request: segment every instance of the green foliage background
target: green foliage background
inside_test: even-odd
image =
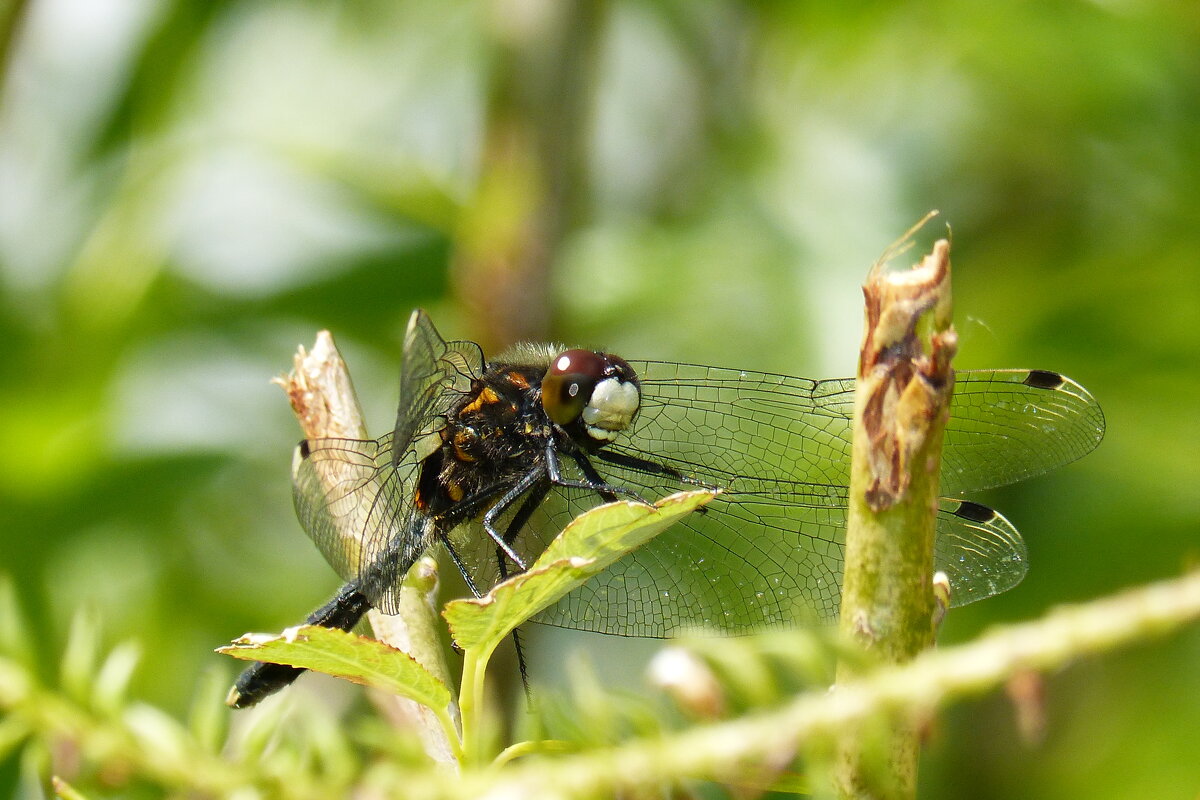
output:
[[[291,517],[288,454],[299,434],[279,390],[267,382],[319,328],[331,328],[348,358],[374,431],[390,426],[401,328],[414,305],[428,307],[445,335],[498,343],[512,329],[629,354],[824,376],[853,374],[860,326],[859,282],[878,253],[931,207],[953,226],[960,367],[1035,367],[1064,371],[1088,387],[1105,407],[1110,432],[1099,452],[1067,470],[987,496],[1026,534],[1033,566],[1014,592],[950,614],[944,640],[1180,570],[1196,554],[1200,522],[1200,6],[1190,2],[919,3],[537,2],[162,0],[31,0],[6,7],[0,130],[0,558],[36,628],[47,675],[53,671],[70,619],[83,608],[102,620],[105,642],[136,638],[161,655],[140,670],[134,693],[177,713],[187,708],[203,671],[221,660],[210,649],[246,630],[279,630],[330,595],[336,580]],[[1045,740],[1022,744],[1003,697],[958,706],[940,721],[922,767],[922,796],[1193,798],[1200,789],[1200,636],[1195,634],[1074,668],[1049,682]],[[15,762],[0,766],[0,793],[14,792]]]

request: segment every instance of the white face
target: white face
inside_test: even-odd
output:
[[[574,349],[562,352],[552,361],[542,382],[542,403],[551,421],[565,427],[580,423],[584,433],[591,441],[602,445],[613,440],[623,431],[629,428],[639,408],[640,392],[636,375],[628,363],[614,355],[593,351]]]
[[[616,377],[605,379],[597,384],[581,416],[588,434],[591,438],[603,441],[611,441],[617,437],[620,432],[628,428],[639,406],[641,393],[633,382],[623,382]]]

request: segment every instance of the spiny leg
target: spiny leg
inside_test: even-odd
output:
[[[549,483],[544,481],[541,485],[536,485],[525,499],[502,537],[494,535],[494,527],[488,531],[490,537],[497,541],[496,553],[499,579],[504,580],[508,575],[506,555],[524,571],[525,566],[512,549],[511,545],[536,508],[544,499],[549,489]],[[486,498],[495,494],[493,490],[478,493],[455,504],[452,514],[443,514],[437,521],[442,531],[439,537],[451,559],[473,596],[477,598],[484,596],[475,581],[471,571],[452,543],[448,534],[455,525]],[[523,683],[528,694],[526,667],[520,645],[514,634]],[[513,504],[512,498],[520,495],[510,490],[495,505],[502,511]],[[490,521],[485,518],[485,530],[489,527]],[[520,482],[514,489],[522,489]]]
[[[507,533],[501,536],[496,527],[496,521],[503,514],[527,492],[548,476],[546,465],[539,463],[531,469],[484,514],[483,525],[489,536],[496,542],[497,546],[521,571],[525,571],[528,567],[512,548]]]
[[[514,564],[524,571],[527,567],[523,560],[516,554],[495,527],[495,519],[513,505],[543,474],[544,470],[540,464],[525,475],[514,485],[506,489],[502,483],[486,487],[456,502],[447,510],[438,515],[435,521],[442,533],[440,538],[449,548],[448,533],[461,523],[472,517],[481,509],[489,505],[500,491],[505,493],[491,505],[483,518],[483,526],[488,535]],[[456,558],[456,565],[465,576],[468,572]]]
[[[466,584],[473,596],[477,598],[482,597],[482,594],[477,587],[469,570],[452,544],[447,534],[443,533],[440,538],[447,552]]]
[[[723,487],[686,476],[676,468],[623,453],[605,450],[601,450],[593,454],[600,460],[606,463],[622,467],[642,474],[664,476],[685,484],[716,490]],[[708,513],[710,509],[707,505],[695,510],[702,514]],[[592,465],[581,465],[586,475],[587,469]]]
[[[546,480],[534,486],[506,528],[504,540],[511,546],[532,515],[548,494],[551,484]],[[512,635],[522,683],[528,704],[532,704],[532,695],[528,675],[527,665],[518,629],[514,628]],[[499,577],[500,581],[506,580],[508,574],[504,551],[497,547],[496,554]]]
[[[592,465],[583,451],[576,449],[569,453],[588,480],[582,481],[571,480],[563,477],[554,443],[550,441],[546,448],[546,473],[552,483],[561,487],[583,489],[596,492],[607,502],[615,501],[618,495],[624,495],[640,502],[646,503],[637,492],[627,487],[608,484]]]

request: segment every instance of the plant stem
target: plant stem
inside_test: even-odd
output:
[[[479,173],[473,194],[459,214],[452,268],[454,291],[478,326],[472,337],[488,353],[518,341],[547,340],[553,327],[551,294],[552,272],[564,240],[586,212],[588,147],[597,62],[608,28],[606,21],[609,5],[603,0],[578,0],[568,3],[523,3],[521,14],[514,14],[506,3],[490,2],[493,50],[488,54],[489,80]]]
[[[874,266],[865,284],[866,326],[857,380],[846,554],[840,624],[842,633],[886,664],[907,662],[933,643],[933,550],[943,433],[947,421],[954,378],[950,362],[956,350],[956,336],[951,325],[949,242],[941,239],[919,265],[908,271],[887,271],[886,262],[911,234],[912,230]],[[868,737],[866,729],[847,731],[840,741],[835,781],[841,798],[914,797],[920,740],[913,720],[891,719],[882,737]],[[855,670],[844,662],[838,669],[839,684],[855,677]]]
[[[494,645],[490,644],[467,649],[464,658],[460,701],[463,725],[462,750],[469,764],[476,766],[483,765],[487,760],[485,749],[486,730],[485,707],[486,700],[485,689],[485,678],[487,665],[494,650]]]

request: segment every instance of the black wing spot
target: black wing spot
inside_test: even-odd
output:
[[[1024,384],[1034,388],[1052,390],[1057,389],[1064,384],[1065,380],[1059,373],[1045,370],[1030,370],[1023,382]]]
[[[960,501],[958,507],[953,512],[955,516],[972,521],[982,523],[989,522],[996,517],[996,512],[992,509],[984,505],[968,501]]]
[[[306,459],[310,457],[311,452],[309,442],[306,438],[298,444],[298,449],[301,459]]]

